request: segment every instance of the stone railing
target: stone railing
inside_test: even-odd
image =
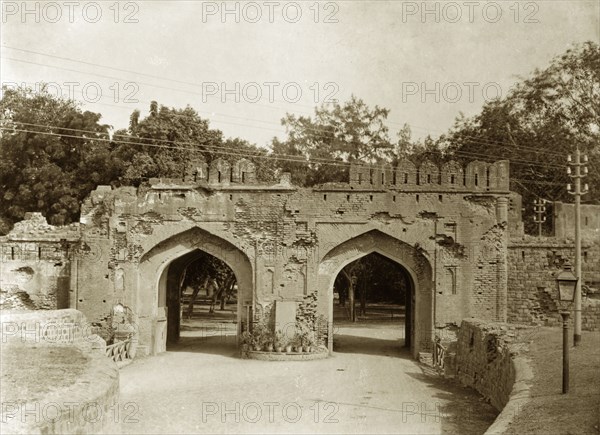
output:
[[[105,351],[107,356],[115,362],[120,362],[133,359],[132,348],[132,336],[123,341],[117,342],[111,345],[107,345]]]
[[[433,365],[441,370],[444,370],[446,351],[446,347],[442,345],[440,340],[436,340],[434,347],[433,358]]]

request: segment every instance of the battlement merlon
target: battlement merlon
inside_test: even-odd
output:
[[[465,166],[454,160],[447,161],[439,167],[433,162],[426,160],[417,165],[408,159],[401,159],[394,168],[390,163],[373,165],[352,162],[349,167],[348,181],[344,183],[326,183],[315,188],[323,191],[329,189],[338,190],[379,190],[392,189],[406,191],[459,191],[482,192],[509,192],[509,160],[503,160],[492,163],[480,161],[472,161]],[[240,189],[244,186],[266,187],[257,180],[255,165],[246,159],[237,160],[233,164],[221,158],[212,161],[209,167],[204,161],[191,164],[192,170],[181,180],[170,180],[161,186],[166,189],[168,184],[210,187],[221,190],[230,186]],[[279,184],[291,185],[290,178],[287,174],[286,181]],[[159,188],[160,183],[155,181],[155,188]]]
[[[510,176],[508,159],[490,163],[479,161],[472,161],[464,167],[456,161],[445,162],[440,168],[430,161],[425,160],[418,166],[408,159],[402,159],[395,168],[388,164],[384,165],[374,165],[350,164],[348,185],[353,189],[362,190],[368,189],[383,190],[392,189],[404,191],[459,191],[482,192],[509,192],[509,184]],[[343,183],[328,183],[322,187],[337,190],[344,189]]]
[[[325,183],[314,187],[315,190],[363,190],[381,191],[385,190],[445,192],[489,192],[508,193],[510,180],[509,161],[503,160],[492,163],[474,160],[463,167],[459,162],[452,160],[444,163],[439,167],[427,159],[418,166],[408,159],[403,159],[394,167],[389,164],[380,165],[350,164],[348,182]],[[183,178],[153,178],[149,180],[150,190],[161,191],[187,191],[199,188],[207,192],[223,190],[245,191],[262,190],[294,190],[289,172],[283,173],[279,182],[275,184],[261,183],[256,177],[256,171],[253,163],[245,159],[237,160],[234,164],[220,158],[212,161],[210,167],[204,162],[193,162]],[[110,191],[110,186],[99,186],[92,194],[97,197],[103,196],[103,192]]]

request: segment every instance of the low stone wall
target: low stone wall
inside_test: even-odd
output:
[[[21,313],[2,313],[0,321],[2,334],[1,411],[1,433],[54,434],[119,433],[120,417],[118,404],[119,390],[119,376],[117,367],[113,361],[106,357],[101,339],[89,333],[88,324],[81,312],[74,310],[55,310]]]
[[[536,328],[504,323],[494,323],[469,319],[462,322],[458,336],[458,341],[453,347],[456,352],[454,356],[448,356],[452,361],[447,365],[460,382],[475,389],[487,399],[496,408],[502,411],[494,424],[486,433],[501,433],[508,425],[516,413],[517,408],[529,397],[529,388],[528,381],[533,377],[528,362],[522,354],[527,348],[529,341],[535,337]]]

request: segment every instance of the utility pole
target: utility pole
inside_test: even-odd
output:
[[[582,325],[581,318],[581,306],[582,300],[581,287],[582,283],[581,262],[581,196],[585,194],[589,191],[588,184],[584,184],[583,191],[581,187],[581,179],[587,175],[588,169],[586,165],[588,160],[586,155],[583,156],[583,164],[581,161],[581,154],[578,146],[575,153],[575,160],[573,163],[571,155],[568,155],[568,164],[567,173],[573,178],[575,187],[574,192],[571,188],[571,184],[566,185],[569,193],[575,195],[575,274],[577,279],[574,300],[575,305],[574,312],[574,346],[579,346],[581,339],[581,329]],[[575,168],[573,175],[571,167]]]
[[[538,224],[538,236],[541,237],[542,235],[542,224],[546,222],[546,217],[544,216],[546,212],[546,206],[547,200],[539,198],[536,200],[534,200],[534,211],[535,215],[533,218],[534,222]]]

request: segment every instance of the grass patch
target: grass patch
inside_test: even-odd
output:
[[[570,347],[570,392],[562,395],[562,328],[540,328],[539,333],[531,345],[529,353],[534,374],[534,382],[531,388],[531,400],[519,410],[507,433],[514,434],[600,434],[600,332],[583,332],[581,344],[577,347]],[[570,331],[572,341],[572,327]]]
[[[28,402],[41,400],[49,393],[69,386],[77,382],[91,360],[77,348],[72,346],[67,347],[53,346],[28,347],[15,345],[1,347],[1,368],[0,385],[2,401]]]

